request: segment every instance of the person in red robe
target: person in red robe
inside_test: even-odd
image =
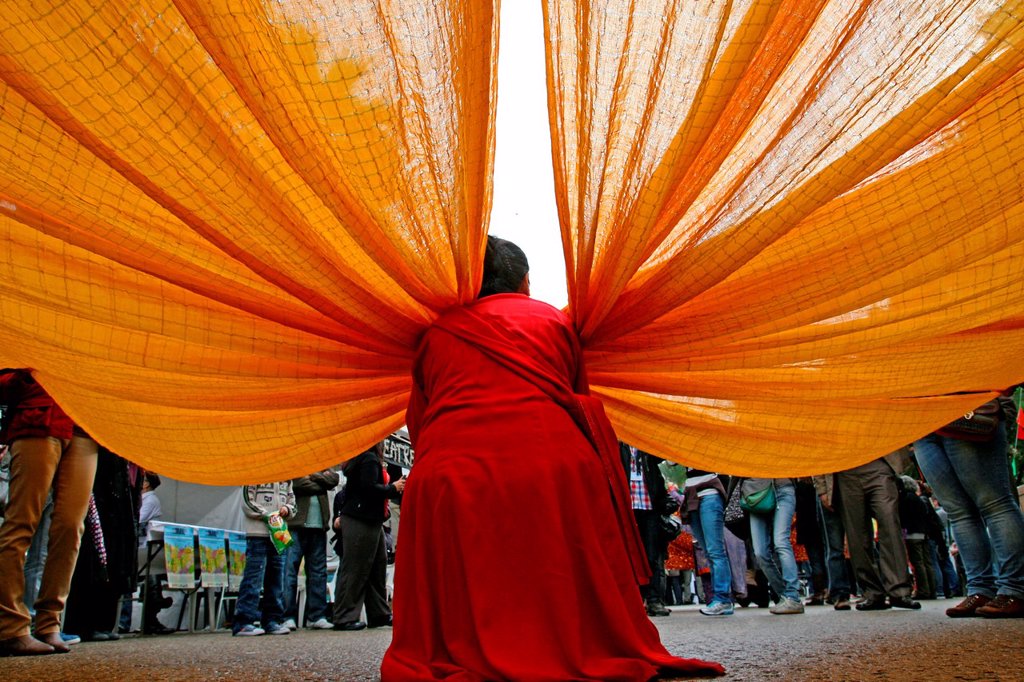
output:
[[[579,339],[567,315],[551,306],[529,298],[528,264],[522,251],[509,241],[489,237],[479,300],[443,314],[423,335],[415,362],[407,423],[417,458],[404,495],[401,539],[395,576],[393,641],[382,662],[382,682],[517,680],[647,680],[660,675],[717,675],[725,672],[719,664],[669,655],[645,612],[638,585],[648,574],[618,457],[617,440],[598,400],[588,395]]]

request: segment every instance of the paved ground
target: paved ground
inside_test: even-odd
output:
[[[1024,680],[1024,620],[947,619],[942,611],[953,602],[927,601],[922,611],[836,612],[829,607],[812,607],[802,616],[773,616],[763,609],[741,609],[733,617],[707,618],[691,607],[676,608],[670,617],[655,619],[667,648],[678,655],[708,658],[723,662],[728,672],[725,682],[764,680],[918,681],[967,680]],[[70,680],[145,680],[149,682],[197,680],[235,680],[257,682],[268,680],[378,680],[378,664],[390,640],[390,629],[348,633],[302,631],[284,637],[232,638],[229,633],[177,634],[164,637],[125,637],[120,642],[85,643],[72,647],[72,654],[31,659],[0,659],[0,682]]]

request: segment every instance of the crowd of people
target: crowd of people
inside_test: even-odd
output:
[[[149,553],[149,524],[162,517],[159,474],[144,470],[98,444],[69,418],[26,369],[0,372],[0,405],[4,406],[2,502],[0,516],[0,655],[40,655],[67,652],[80,641],[115,641],[132,630],[135,594],[143,597],[141,633],[170,634],[177,630],[160,622],[159,613],[173,604],[165,593],[158,552]],[[405,483],[401,467],[385,464],[380,444],[342,464],[345,485],[330,499],[342,479],[337,470],[324,470],[288,481],[243,487],[241,496],[247,537],[245,570],[233,612],[227,614],[234,635],[287,634],[303,624],[310,629],[353,630],[391,625],[390,597],[386,583],[386,566],[394,562],[390,501],[399,502]],[[339,563],[333,604],[328,600],[327,537],[332,530]],[[305,572],[306,609],[299,614],[299,573]],[[274,522],[286,529],[291,541],[277,544],[273,537]],[[158,570],[141,570],[150,561]],[[369,616],[360,620],[364,607]]]
[[[776,615],[800,615],[809,606],[830,604],[836,611],[917,610],[921,600],[963,597],[945,612],[951,617],[1024,618],[1024,519],[1007,467],[1007,432],[1017,415],[1004,398],[988,402],[956,422],[888,455],[844,471],[808,478],[739,478],[664,461],[630,444],[617,441],[599,401],[589,396],[579,343],[565,314],[530,298],[527,258],[514,244],[491,237],[488,242],[481,296],[475,303],[446,313],[425,333],[415,360],[408,424],[418,460],[410,479],[384,462],[380,444],[344,462],[344,484],[329,507],[328,495],[342,480],[335,470],[242,488],[247,560],[231,624],[234,636],[284,635],[300,627],[346,631],[396,626],[381,672],[384,680],[437,679],[463,670],[484,679],[517,679],[535,676],[598,679],[646,679],[659,674],[721,675],[719,664],[674,656],[666,651],[649,619],[669,616],[671,605],[698,602],[705,617],[726,617],[753,603]],[[6,406],[2,439],[9,447],[10,476],[0,546],[0,656],[65,653],[76,639],[111,640],[130,625],[130,609],[119,613],[116,605],[138,587],[138,552],[146,523],[159,516],[158,478],[96,444],[23,369],[0,373],[0,402]],[[396,551],[388,526],[391,515],[404,507],[405,525],[393,600],[386,586],[386,568]],[[146,633],[168,632],[153,616],[165,604],[159,583],[148,586]],[[326,550],[331,530],[340,561],[332,606],[327,598]],[[296,584],[304,569],[307,607],[300,613]],[[479,520],[508,519],[501,535]],[[566,590],[568,575],[584,589]],[[573,523],[584,508],[589,522]]]
[[[632,503],[654,578],[643,591],[648,616],[669,616],[667,605],[701,602],[701,613],[708,616],[732,616],[736,604],[768,606],[774,615],[802,614],[806,606],[830,604],[837,611],[873,611],[894,608],[919,610],[920,600],[965,597],[945,610],[949,617],[1024,618],[1024,518],[1010,474],[1007,433],[1016,423],[1017,407],[1006,397],[990,401],[988,412],[998,416],[987,433],[957,431],[956,422],[903,448],[849,470],[809,478],[743,479],[683,467],[623,444],[622,451],[632,487]],[[679,529],[657,522],[658,516],[675,513],[683,523]]]

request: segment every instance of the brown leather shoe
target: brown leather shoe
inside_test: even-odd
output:
[[[946,610],[946,615],[953,618],[977,617],[979,614],[975,613],[979,607],[983,607],[991,601],[990,598],[980,594],[975,594],[967,597],[957,605]]]
[[[55,653],[70,653],[70,648],[64,641],[58,632],[53,632],[42,635],[36,635],[36,639],[51,646]]]
[[[998,595],[987,604],[978,608],[975,613],[986,618],[1024,618],[1024,599],[1013,597],[1006,595]]]
[[[40,641],[29,635],[25,635],[0,641],[0,656],[21,656],[44,655],[51,654],[55,651],[53,647]]]

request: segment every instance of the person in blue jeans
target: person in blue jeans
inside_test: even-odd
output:
[[[283,554],[279,554],[269,534],[267,519],[275,514],[286,520],[295,515],[296,506],[291,481],[243,486],[242,499],[246,533],[246,561],[235,610],[232,630],[234,636],[282,635],[289,634],[290,630],[284,624],[284,574],[285,558]],[[261,609],[261,587],[263,592]],[[260,627],[255,624],[258,619]]]
[[[835,610],[850,611],[851,579],[844,553],[845,537],[845,529],[840,511],[839,487],[836,483],[834,474],[813,477],[813,482],[818,496],[819,504],[817,509],[825,543],[826,559],[828,574],[828,603],[832,604]]]
[[[710,602],[700,609],[702,614],[710,616],[724,616],[733,614],[732,572],[726,546],[724,517],[725,497],[725,488],[718,474],[690,468],[685,483],[685,507],[690,516],[690,523],[695,540],[705,553],[711,568],[712,595]]]
[[[798,569],[791,540],[791,531],[796,508],[796,490],[790,478],[773,479],[776,503],[775,509],[768,513],[750,513],[751,538],[756,558],[771,587],[781,599],[769,611],[776,615],[805,613],[800,597]]]
[[[327,618],[327,577],[326,556],[327,532],[331,519],[331,511],[328,504],[327,493],[339,484],[340,476],[335,472],[328,469],[291,480],[297,508],[295,516],[289,519],[288,525],[295,541],[289,548],[286,557],[284,588],[285,617],[284,625],[293,631],[301,624],[303,614],[299,613],[297,594],[298,574],[301,562],[305,557],[306,596],[306,626],[312,629],[332,629],[332,624]]]
[[[1008,471],[1006,429],[1001,421],[990,439],[980,443],[933,433],[915,442],[914,449],[919,467],[948,516],[967,576],[966,599],[945,612],[951,617],[1024,618],[1024,515],[1015,501]]]

